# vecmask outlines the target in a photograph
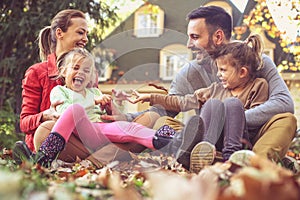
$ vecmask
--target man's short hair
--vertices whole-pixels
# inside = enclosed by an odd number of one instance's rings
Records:
[[[222,8],[217,6],[202,6],[193,10],[187,15],[187,19],[189,20],[201,18],[204,18],[210,34],[212,34],[218,29],[222,29],[224,33],[227,40],[230,40],[232,32],[232,19],[230,15]]]

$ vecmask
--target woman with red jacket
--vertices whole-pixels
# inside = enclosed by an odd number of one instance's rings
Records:
[[[22,92],[22,108],[20,116],[20,129],[26,134],[25,141],[30,150],[34,152],[36,151],[34,141],[42,142],[47,136],[48,132],[40,132],[35,135],[37,128],[43,123],[45,127],[49,126],[50,129],[59,116],[55,109],[56,106],[63,102],[56,102],[51,105],[50,100],[50,91],[57,85],[61,85],[60,80],[54,78],[58,75],[58,69],[56,63],[56,59],[62,54],[76,47],[85,47],[88,41],[88,27],[86,18],[84,13],[78,10],[70,9],[60,11],[52,20],[51,25],[42,29],[39,34],[39,47],[41,62],[33,65],[29,67],[22,82],[23,91]],[[64,153],[60,154],[60,158],[68,162],[71,162],[75,160],[77,156],[82,159],[87,158],[90,154],[78,139],[73,137],[67,145]],[[16,142],[14,151],[22,151],[26,154],[27,153],[24,147],[25,143],[21,141]],[[15,160],[20,163],[22,161],[16,158]]]

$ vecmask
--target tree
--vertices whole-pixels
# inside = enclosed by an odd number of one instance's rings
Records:
[[[0,0],[0,47],[1,49],[0,56],[0,134],[9,134],[16,131],[19,132],[19,128],[18,121],[21,108],[21,90],[21,82],[28,67],[34,63],[39,62],[37,39],[38,31],[46,26],[50,25],[52,18],[61,10],[68,8],[78,9],[88,14],[89,17],[93,23],[89,36],[89,45],[87,49],[91,50],[102,38],[105,29],[114,24],[118,18],[116,13],[106,4],[100,1],[80,0],[68,0],[60,1],[56,0],[52,1],[44,0]]]
[[[271,14],[270,9],[267,4],[266,0],[254,0],[256,4],[249,14],[245,16],[243,22],[251,31],[255,31],[258,27],[263,29],[268,37],[276,44],[279,46],[278,51],[279,51],[278,55],[274,60],[278,67],[278,70],[284,72],[300,72],[300,34],[299,30],[294,42],[291,38],[286,37],[286,32],[279,30],[278,25],[276,25],[274,18],[275,16]],[[300,5],[299,1],[295,0],[290,0],[288,1],[274,1],[273,3],[278,7],[284,6],[284,8],[288,8],[286,15],[288,20],[286,20],[285,24],[292,24],[297,23],[296,30],[299,29],[300,23],[300,15],[294,13],[299,13],[300,9]],[[282,18],[282,13],[278,13],[277,18]]]

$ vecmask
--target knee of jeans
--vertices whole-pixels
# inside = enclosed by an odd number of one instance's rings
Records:
[[[211,104],[215,105],[222,104],[224,103],[222,101],[218,99],[213,98],[206,101],[208,102],[205,102],[205,105]]]
[[[210,99],[206,102],[205,102],[204,106],[209,107],[209,106],[213,108],[220,108],[220,109],[224,107],[224,104],[221,100],[217,99],[213,99],[215,98],[211,99]]]
[[[238,98],[230,97],[231,98],[226,98],[223,103],[224,103],[225,107],[231,108],[235,107],[240,108],[238,107],[243,108],[243,104],[242,103]]]

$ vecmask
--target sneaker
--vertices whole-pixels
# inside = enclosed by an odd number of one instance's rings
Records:
[[[204,123],[200,116],[198,115],[193,115],[186,124],[182,132],[181,131],[182,139],[181,144],[176,154],[176,158],[178,163],[182,164],[182,165],[185,169],[189,170],[190,166],[190,161],[191,153],[193,149],[198,143],[202,141],[204,132]]]
[[[215,146],[208,142],[204,141],[203,141],[199,143],[193,148],[193,149],[191,153],[190,162],[190,171],[193,173],[197,173],[206,166],[213,164],[216,154],[216,150]]]
[[[293,173],[298,174],[300,171],[300,167],[296,159],[293,158],[289,156],[284,156],[286,157],[282,158],[281,163],[283,167],[292,171]]]
[[[237,151],[232,154],[231,155],[228,160],[232,163],[233,163],[241,167],[250,166],[250,158],[256,154],[253,151],[249,150],[240,150],[238,151]]]
[[[14,149],[13,147],[13,152],[12,156],[16,164],[19,165],[25,160],[32,160],[33,156],[33,154],[24,141],[17,141],[15,144]]]

